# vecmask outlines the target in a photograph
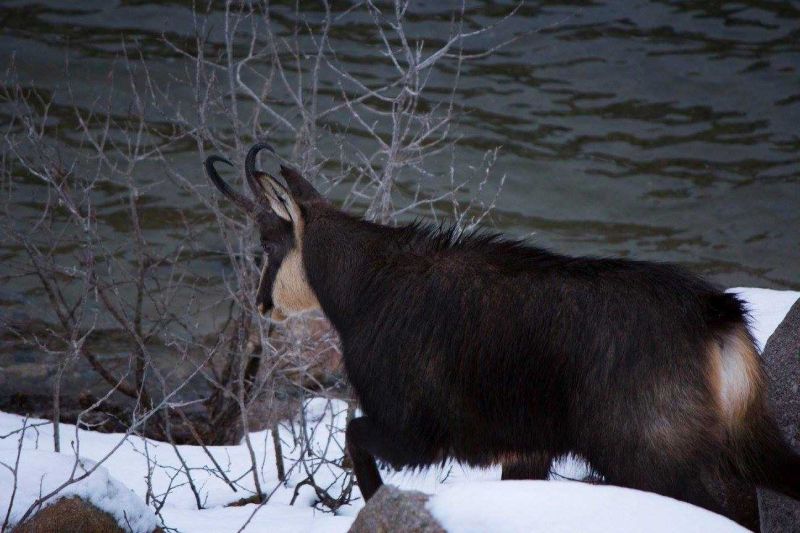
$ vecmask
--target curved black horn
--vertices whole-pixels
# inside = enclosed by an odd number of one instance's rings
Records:
[[[249,199],[231,188],[218,174],[214,166],[215,162],[222,162],[228,165],[233,166],[231,162],[226,159],[216,155],[212,155],[205,160],[204,165],[206,172],[211,180],[221,193],[232,201],[238,207],[247,214],[253,215],[256,211],[256,205]]]
[[[249,185],[254,195],[258,197],[264,194],[264,190],[262,185],[256,177],[255,174],[256,171],[255,166],[258,154],[262,149],[266,149],[275,155],[275,151],[271,145],[263,142],[259,142],[251,147],[247,154],[245,161],[245,174]]]

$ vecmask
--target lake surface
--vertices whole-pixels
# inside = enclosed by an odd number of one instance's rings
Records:
[[[456,170],[480,161],[487,149],[501,148],[493,174],[507,176],[491,226],[562,252],[678,262],[722,285],[800,289],[800,3],[753,1],[730,3],[688,1],[574,2],[533,2],[523,5],[512,18],[469,44],[476,51],[519,33],[523,36],[491,56],[465,64],[458,94]],[[0,6],[0,68],[5,72],[14,56],[20,83],[55,95],[54,117],[66,126],[53,129],[54,142],[64,142],[71,137],[68,105],[73,100],[88,109],[118,58],[123,36],[146,56],[153,76],[166,83],[181,58],[161,41],[163,31],[176,38],[190,38],[194,31],[191,2],[3,2]],[[169,241],[172,226],[180,223],[175,206],[201,220],[206,209],[198,200],[168,187],[149,188],[145,225],[151,240]],[[381,45],[373,31],[349,31],[346,25],[336,30],[332,41],[354,72],[380,78]],[[406,29],[411,37],[434,41],[445,35],[451,11],[449,3],[418,2],[411,5]],[[14,282],[0,288],[2,313],[39,321],[45,296],[30,283]],[[496,23],[514,4],[469,2],[466,19],[474,25]],[[196,148],[189,145],[169,152],[173,164],[205,186]],[[112,189],[99,215],[120,240],[129,238]],[[18,208],[23,220],[35,221],[37,188],[33,184]],[[210,223],[198,246],[220,250],[220,237]],[[21,251],[2,242],[3,262],[25,261]],[[274,6],[278,27],[292,16],[293,7]],[[451,159],[444,156],[430,168],[444,176]],[[15,353],[10,362],[35,361],[36,353]],[[143,166],[139,178],[144,185],[158,179]],[[211,261],[201,268],[221,274],[225,264]],[[72,97],[66,92],[65,61],[70,63]],[[433,78],[430,90],[446,94],[450,88]],[[448,180],[433,177],[427,187],[445,189]],[[356,140],[362,132],[353,124],[341,128]],[[313,19],[320,7],[308,1],[307,15]],[[127,88],[122,84],[115,98],[124,103]],[[2,349],[7,353],[18,348],[12,343]],[[400,184],[410,191],[416,184]]]

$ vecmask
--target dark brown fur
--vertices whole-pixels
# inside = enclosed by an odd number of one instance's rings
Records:
[[[319,305],[341,336],[345,368],[365,413],[347,428],[348,447],[362,492],[368,499],[381,483],[374,456],[398,467],[423,467],[451,458],[474,466],[505,462],[504,478],[546,478],[552,461],[569,453],[582,457],[609,483],[660,493],[711,508],[717,508],[700,478],[725,471],[796,497],[800,496],[800,458],[788,448],[767,411],[758,356],[747,328],[745,306],[735,297],[672,265],[623,260],[564,256],[491,234],[465,235],[417,224],[396,228],[377,225],[342,213],[324,201],[298,173],[282,167],[282,174],[302,219],[302,237],[293,236],[292,245],[300,254],[306,279]],[[259,144],[248,154],[249,174],[256,175],[253,165]]]

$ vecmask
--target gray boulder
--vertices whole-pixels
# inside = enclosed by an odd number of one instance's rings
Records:
[[[800,452],[800,299],[793,306],[766,344],[762,357],[768,374],[770,400],[777,420],[784,434],[796,451]],[[762,533],[777,533],[800,532],[800,503],[788,497],[766,490],[758,489],[760,525]]]
[[[383,485],[373,496],[357,516],[350,529],[349,533],[388,533],[393,532],[416,533],[446,533],[442,527],[430,513],[425,506],[429,495],[415,491],[404,491],[390,485]]]

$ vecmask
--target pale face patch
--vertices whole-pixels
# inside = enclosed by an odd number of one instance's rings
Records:
[[[259,172],[258,177],[263,188],[265,196],[273,212],[280,218],[291,224],[294,237],[294,246],[283,258],[273,281],[271,294],[272,302],[277,314],[284,318],[291,315],[320,308],[319,304],[315,295],[308,282],[303,263],[301,251],[305,227],[301,208],[286,188],[270,175]],[[265,276],[262,272],[262,287],[265,282]],[[263,314],[267,309],[259,309]]]
[[[295,247],[285,257],[277,273],[273,287],[272,298],[275,306],[284,315],[290,315],[321,308],[316,297],[308,282],[304,268],[300,251]]]

